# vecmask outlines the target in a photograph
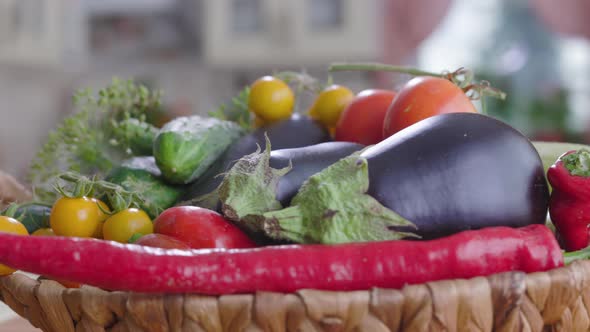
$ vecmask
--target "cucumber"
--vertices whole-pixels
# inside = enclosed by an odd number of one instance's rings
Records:
[[[153,143],[158,132],[158,128],[148,123],[139,120],[135,118],[130,118],[120,121],[117,125],[114,134],[117,139],[126,142],[133,155],[152,155]]]
[[[21,222],[24,225],[30,235],[31,234],[41,228],[50,228],[50,220],[51,206],[40,203],[24,203],[26,204],[19,205],[14,214],[14,218]],[[6,211],[2,212],[5,213]]]
[[[244,133],[238,124],[228,121],[195,115],[195,116],[177,118],[164,125],[156,137],[153,151],[156,163],[166,181],[177,184],[187,184],[196,180],[222,155],[229,146]]]
[[[143,210],[154,220],[161,212],[175,204],[184,191],[183,187],[168,184],[160,177],[153,174],[152,166],[148,158],[140,159],[134,157],[132,162],[125,162],[120,166],[112,169],[105,179],[106,181],[117,184],[123,187],[127,190],[139,193],[141,197],[141,203],[139,207]]]
[[[144,170],[148,172],[156,177],[161,177],[161,172],[157,165],[153,156],[143,156],[139,157],[134,157],[123,161],[121,166],[126,167],[132,169],[139,169]]]

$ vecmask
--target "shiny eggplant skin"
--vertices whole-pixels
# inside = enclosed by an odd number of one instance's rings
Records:
[[[271,151],[269,164],[273,168],[278,169],[286,167],[292,162],[292,169],[279,180],[276,196],[277,200],[284,206],[288,206],[291,200],[295,195],[305,180],[314,174],[320,171],[341,159],[364,148],[364,145],[348,142],[327,142],[300,148],[284,149]]]
[[[327,142],[331,140],[329,133],[318,123],[307,116],[294,114],[290,119],[259,128],[237,140],[207,172],[200,179],[190,186],[183,200],[189,200],[212,192],[219,186],[224,177],[218,175],[229,170],[234,163],[244,156],[255,152],[258,147],[264,149],[266,140],[265,135],[267,135],[271,143],[273,150],[303,147],[320,143]]]
[[[496,226],[507,226],[516,227],[545,222],[548,205],[549,193],[541,159],[531,142],[517,130],[502,122],[482,114],[466,113],[454,113],[435,116],[417,123],[366,149],[361,155],[368,160],[370,185],[368,193],[384,205],[417,225],[417,233],[425,239],[439,237],[465,230]]]

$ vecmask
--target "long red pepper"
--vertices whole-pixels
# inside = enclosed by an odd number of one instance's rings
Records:
[[[267,291],[290,292],[305,288],[332,290],[359,290],[373,287],[400,288],[405,285],[452,278],[467,278],[514,270],[527,272],[544,271],[563,265],[563,255],[551,231],[543,225],[532,225],[517,229],[501,227],[462,232],[448,237],[429,241],[391,241],[356,243],[333,245],[291,245],[246,249],[178,250],[151,248],[92,239],[20,236],[4,233],[0,234],[0,262],[25,271],[74,281],[107,289],[143,292],[221,294]]]

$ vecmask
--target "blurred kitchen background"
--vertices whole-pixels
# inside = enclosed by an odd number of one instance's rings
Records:
[[[372,61],[413,66],[438,71],[467,67],[508,93],[508,101],[491,103],[488,111],[536,139],[565,140],[590,143],[590,24],[587,19],[590,14],[590,0],[555,1],[551,0],[253,0],[0,0],[0,168],[20,177],[24,176],[30,160],[51,129],[65,116],[75,111],[71,103],[71,95],[80,88],[102,88],[115,76],[125,79],[132,78],[154,88],[163,90],[167,117],[195,113],[205,114],[229,99],[242,87],[261,75],[277,70],[303,70],[324,79],[328,63],[336,61]],[[395,87],[408,77],[366,73],[337,73],[335,81],[349,86],[356,92],[369,87]]]

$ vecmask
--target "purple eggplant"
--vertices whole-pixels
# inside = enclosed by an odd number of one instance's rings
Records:
[[[223,180],[222,174],[227,171],[241,158],[256,151],[260,147],[264,147],[265,143],[265,134],[269,138],[274,150],[281,149],[298,148],[330,141],[331,139],[329,133],[318,123],[309,117],[297,114],[294,114],[290,119],[259,128],[237,140],[207,172],[203,175],[201,179],[190,185],[184,197],[182,198],[183,204],[192,204],[212,209],[219,210],[220,206],[217,198],[215,194],[216,190]]]
[[[514,128],[500,121],[481,114],[458,113],[433,117],[390,137],[377,145],[368,148],[360,155],[368,161],[369,184],[368,194],[385,206],[411,221],[417,228],[417,233],[424,238],[435,238],[465,230],[496,226],[509,226],[516,227],[545,222],[549,196],[548,188],[540,156],[529,140]]]
[[[256,221],[247,221],[246,215],[254,215],[287,206],[306,180],[318,172],[344,158],[364,148],[361,144],[346,142],[327,142],[300,148],[275,150],[271,151],[269,143],[265,152],[251,154],[239,160],[227,174],[218,191],[222,204],[223,213],[252,235],[261,233],[260,225]],[[237,215],[234,211],[242,214]]]
[[[284,149],[271,151],[269,165],[273,168],[277,169],[286,167],[292,165],[290,171],[280,178],[278,184],[276,191],[276,199],[284,206],[288,206],[291,200],[296,194],[304,181],[314,174],[320,171],[341,159],[348,156],[357,151],[361,150],[365,146],[357,143],[347,142],[327,142],[300,148]]]
[[[416,236],[425,239],[441,237],[465,230],[497,226],[509,226],[516,227],[545,222],[549,196],[548,188],[541,160],[535,148],[525,136],[505,123],[484,115],[471,113],[456,113],[435,116],[414,124],[379,143],[338,161],[308,179],[286,209],[270,204],[266,205],[266,212],[254,215],[239,205],[223,207],[230,219],[258,227],[271,237],[303,243],[332,243],[396,239]],[[272,169],[266,173],[277,184],[284,171]],[[242,195],[249,195],[250,184],[246,182]],[[240,202],[234,196],[232,202]]]

